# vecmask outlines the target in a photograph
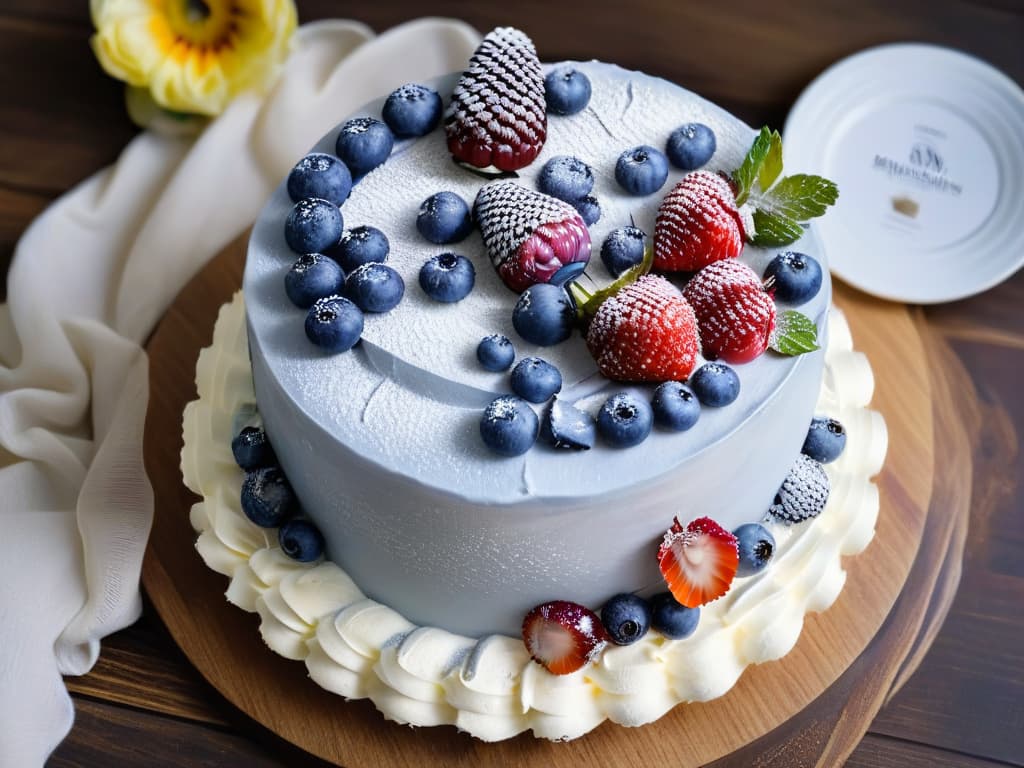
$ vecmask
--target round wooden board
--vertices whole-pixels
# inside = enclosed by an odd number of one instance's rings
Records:
[[[150,400],[145,431],[145,460],[156,498],[156,515],[142,577],[148,594],[174,638],[198,670],[234,705],[281,737],[326,760],[351,768],[420,765],[428,761],[449,766],[502,766],[528,760],[551,766],[645,764],[683,766],[706,765],[836,765],[851,751],[894,685],[912,670],[945,613],[958,576],[966,512],[928,516],[936,462],[936,430],[944,427],[933,408],[934,389],[948,399],[949,387],[935,387],[929,375],[927,343],[906,308],[876,301],[837,285],[836,303],[846,311],[857,348],[869,355],[877,380],[873,406],[884,414],[890,433],[889,453],[879,481],[882,504],[875,538],[864,555],[847,560],[848,581],[837,603],[824,614],[808,616],[797,646],[783,660],[749,668],[729,694],[706,704],[681,705],[650,726],[629,729],[607,723],[574,742],[555,744],[524,735],[499,744],[484,744],[450,727],[411,729],[384,720],[368,701],[347,702],[309,681],[301,664],[281,658],[265,647],[258,633],[258,617],[228,605],[224,597],[226,578],[206,568],[196,552],[187,513],[195,499],[182,484],[179,471],[182,410],[195,395],[194,370],[199,350],[210,343],[216,312],[240,285],[245,239],[241,237],[215,259],[183,290],[150,340]],[[969,499],[970,460],[941,467],[943,481]]]

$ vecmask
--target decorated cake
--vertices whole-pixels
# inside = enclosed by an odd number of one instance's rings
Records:
[[[262,616],[261,631],[271,649],[304,662],[316,683],[347,698],[370,698],[388,718],[414,725],[451,724],[489,741],[527,731],[552,740],[578,737],[607,718],[629,726],[651,722],[679,703],[724,696],[748,664],[780,658],[794,646],[807,611],[827,609],[843,586],[841,556],[860,552],[871,539],[878,507],[875,475],[885,454],[885,423],[867,408],[872,376],[831,299],[826,256],[808,220],[823,214],[839,193],[831,182],[809,174],[784,175],[781,137],[767,129],[754,131],[713,104],[669,82],[595,61],[543,65],[525,34],[505,27],[488,34],[462,74],[400,88],[345,120],[298,163],[267,204],[252,233],[242,291],[222,312],[197,368],[198,399],[185,410],[182,468],[186,484],[204,498],[191,510],[198,550],[209,566],[231,577],[228,600]]]

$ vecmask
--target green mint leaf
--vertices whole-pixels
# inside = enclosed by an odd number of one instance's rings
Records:
[[[778,353],[789,356],[794,356],[812,352],[820,348],[817,342],[817,327],[808,317],[795,310],[788,310],[781,313],[777,321],[776,327],[769,340],[769,347]]]
[[[751,244],[761,247],[776,247],[788,245],[799,239],[803,235],[804,230],[800,223],[782,214],[774,213],[759,208],[754,211],[753,216],[755,231],[754,237],[750,239]]]
[[[593,318],[601,304],[624,287],[635,282],[641,277],[649,273],[653,265],[654,255],[653,248],[649,244],[645,249],[644,258],[640,263],[629,269],[613,282],[604,288],[591,294],[582,289],[575,283],[570,284],[570,291],[572,291],[577,304],[577,317],[581,320],[588,320]]]
[[[733,173],[733,179],[737,187],[736,205],[741,205],[746,201],[760,172],[762,166],[771,149],[772,139],[770,130],[765,125],[759,133],[739,168]]]
[[[758,185],[761,190],[768,190],[780,175],[783,169],[782,139],[778,131],[772,131],[770,138],[770,146],[759,171],[757,179]]]
[[[822,177],[804,174],[799,174],[783,178],[769,191],[758,200],[758,207],[802,222],[815,217],[823,215],[828,207],[836,202],[838,195],[838,189],[835,183]]]

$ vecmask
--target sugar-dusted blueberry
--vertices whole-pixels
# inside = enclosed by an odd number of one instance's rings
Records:
[[[336,154],[347,166],[354,177],[361,177],[386,161],[390,155],[394,144],[394,136],[390,128],[381,121],[368,117],[358,117],[348,121],[341,127],[336,142]]]
[[[589,78],[581,71],[571,66],[562,66],[551,71],[545,78],[545,97],[548,110],[554,114],[566,116],[576,114],[586,107],[591,97],[592,87]]]
[[[700,607],[690,608],[677,602],[670,592],[663,592],[655,595],[650,598],[652,628],[667,638],[675,640],[684,639],[692,635],[698,626],[700,615]]]
[[[618,448],[628,448],[639,444],[645,440],[651,432],[653,420],[653,412],[649,402],[630,392],[619,392],[609,397],[601,407],[597,420],[598,431],[609,445]]]
[[[470,260],[464,256],[452,253],[443,253],[431,257],[421,267],[418,278],[421,289],[433,300],[444,303],[452,303],[460,301],[472,291],[475,283],[475,268]]]
[[[276,457],[265,431],[261,428],[253,426],[245,426],[233,439],[231,445],[233,456],[239,467],[247,471],[276,464]]]
[[[325,542],[318,527],[310,521],[302,518],[296,518],[287,521],[279,528],[278,537],[280,546],[285,555],[299,562],[311,562],[317,560],[323,555]]]
[[[776,545],[774,537],[766,527],[758,523],[749,523],[740,526],[731,533],[736,537],[739,558],[736,576],[744,577],[756,574],[766,568],[774,554]]]
[[[322,252],[336,244],[340,239],[343,229],[343,220],[341,212],[337,205],[327,200],[316,198],[304,198],[295,204],[286,218],[284,232],[287,244],[294,251],[300,254]]]
[[[794,251],[789,251],[777,255],[768,265],[763,275],[767,289],[774,292],[774,298],[778,301],[795,305],[802,304],[814,297],[819,291],[822,285],[823,275],[821,267],[817,260],[806,254]]]
[[[587,227],[592,226],[600,220],[602,213],[600,203],[597,198],[591,195],[587,195],[583,197],[570,202],[577,211]]]
[[[837,419],[816,417],[812,421],[802,448],[802,453],[823,464],[832,462],[841,455],[846,446],[847,434],[845,428]]]
[[[363,311],[371,313],[383,313],[389,311],[399,304],[404,294],[405,287],[403,279],[398,272],[389,266],[376,262],[370,262],[359,267],[349,274],[345,282],[345,295]]]
[[[569,295],[563,287],[544,282],[529,287],[520,296],[513,309],[512,318],[513,326],[518,334],[528,342],[541,346],[551,346],[568,339],[571,334],[575,320],[575,308]]]
[[[601,621],[614,643],[618,645],[629,645],[638,641],[647,633],[651,623],[651,608],[647,600],[634,594],[623,593],[614,596],[605,603],[601,610]]]
[[[714,407],[724,407],[735,401],[740,391],[740,380],[735,371],[728,365],[718,362],[708,362],[699,367],[689,378],[688,385],[703,405]]]
[[[618,277],[628,269],[641,263],[644,259],[646,234],[640,228],[630,225],[612,230],[606,237],[601,246],[600,255],[602,262],[613,277]]]
[[[321,198],[340,206],[348,197],[351,190],[352,180],[348,167],[336,156],[325,153],[309,153],[295,165],[289,174],[287,181],[287,190],[294,203],[305,198]]]
[[[595,180],[592,170],[586,163],[574,156],[561,155],[550,158],[543,166],[537,180],[538,189],[543,193],[571,203],[590,194],[594,186]]]
[[[493,451],[503,456],[516,456],[526,452],[535,443],[539,429],[539,421],[537,415],[526,401],[519,397],[505,394],[494,399],[483,412],[480,423],[480,434],[485,445]]]
[[[372,226],[362,225],[344,231],[336,245],[325,254],[336,260],[347,273],[364,264],[374,262],[383,263],[387,261],[390,245],[387,237],[381,230]]]
[[[382,110],[382,118],[397,137],[419,137],[427,134],[437,127],[442,113],[442,101],[440,95],[433,89],[423,85],[410,83],[399,87],[388,96]]]
[[[671,133],[666,144],[666,155],[673,165],[683,170],[695,170],[705,165],[711,158],[716,150],[716,138],[714,132],[706,125],[699,123],[690,123],[680,126]]]
[[[242,510],[249,520],[261,527],[277,527],[292,514],[296,506],[295,495],[279,466],[271,466],[256,469],[247,473],[242,485],[240,499]]]
[[[518,362],[512,370],[511,377],[511,387],[514,393],[530,402],[539,404],[545,402],[561,390],[562,382],[562,377],[558,369],[547,361],[533,356],[524,358]]]
[[[339,293],[345,283],[345,273],[335,261],[319,253],[311,253],[300,256],[287,273],[284,280],[286,294],[297,307],[307,309],[318,299]]]
[[[305,333],[311,342],[328,352],[336,353],[346,351],[355,345],[362,333],[364,322],[363,313],[351,300],[338,296],[329,296],[316,301],[308,311],[305,321]]]
[[[440,244],[448,244],[458,242],[466,238],[472,230],[471,212],[467,203],[456,193],[448,191],[441,191],[425,199],[419,209],[416,222],[417,229],[424,238],[433,243]]]
[[[689,429],[697,423],[700,415],[700,403],[696,395],[691,388],[681,382],[667,381],[659,385],[654,392],[651,403],[655,421],[658,425],[674,431],[684,431]]]
[[[545,441],[557,449],[580,450],[588,450],[593,447],[596,439],[596,422],[590,414],[557,397],[552,398],[545,412],[541,425],[541,434]]]
[[[499,372],[509,370],[515,358],[515,349],[511,341],[505,336],[501,334],[493,334],[483,338],[479,343],[476,352],[478,361],[487,371]]]
[[[615,177],[622,188],[632,195],[641,196],[649,195],[660,189],[667,179],[669,168],[665,155],[655,148],[648,145],[641,145],[625,151],[618,158],[615,169]]]

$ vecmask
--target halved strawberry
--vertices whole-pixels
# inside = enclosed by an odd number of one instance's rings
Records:
[[[587,608],[574,602],[557,600],[537,605],[524,618],[522,629],[523,640],[534,661],[538,662],[553,674],[560,675],[572,673],[594,660],[610,639],[598,616]]]
[[[654,241],[654,264],[656,269],[667,271],[694,271],[719,260],[736,258],[741,251],[746,234],[743,217],[737,206],[734,192],[728,181],[717,174],[706,171],[696,171],[683,177],[663,199],[656,218]]]
[[[659,568],[672,595],[681,604],[691,608],[701,606],[726,594],[736,573],[738,565],[738,547],[736,537],[709,518],[703,517],[691,521],[684,530],[677,517],[665,535],[658,552]]]

